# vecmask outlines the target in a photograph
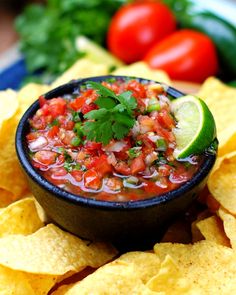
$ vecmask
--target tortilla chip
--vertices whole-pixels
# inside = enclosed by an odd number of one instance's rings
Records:
[[[17,234],[28,235],[33,233],[44,225],[39,216],[36,207],[35,202],[33,198],[25,198],[8,206],[0,211],[0,238],[9,235],[13,234]]]
[[[236,129],[236,118],[235,114],[236,96],[236,89],[228,86],[223,83],[215,78],[211,77],[206,80],[199,91],[198,96],[204,99],[213,114],[216,123],[217,131],[217,136],[219,140],[219,155],[223,156],[226,152],[228,153],[236,150],[236,140],[233,140],[232,137],[235,139]]]
[[[161,261],[165,260],[166,255],[170,255],[174,259],[184,278],[185,278],[189,281],[193,288],[199,288],[203,294],[235,294],[236,290],[235,277],[236,279],[236,258],[235,253],[231,248],[225,247],[209,241],[202,241],[191,245],[164,243],[156,244],[154,248],[156,254],[160,257]]]
[[[84,36],[80,36],[76,38],[76,47],[80,52],[84,50],[85,56],[86,58],[95,63],[104,64],[109,66],[110,67],[119,67],[123,65],[123,62],[116,57],[110,52],[103,47],[94,42],[90,39]]]
[[[139,77],[165,83],[166,84],[171,85],[171,81],[167,74],[164,71],[160,70],[154,70],[149,67],[146,63],[142,62],[137,62],[127,66],[121,67],[112,72],[112,75],[122,75],[135,77]]]
[[[128,263],[132,263],[135,267],[135,271],[138,275],[144,284],[145,283],[159,271],[160,265],[160,260],[158,256],[153,253],[139,252],[129,252],[125,254],[124,254],[117,259],[119,261],[123,261]]]
[[[60,229],[53,224],[49,224],[31,235],[26,236],[20,235],[11,235],[0,239],[0,264],[9,268],[36,274],[62,275],[70,271],[78,272],[88,266],[96,268],[110,260],[115,256],[116,250],[111,246],[101,243],[92,243],[89,245],[84,241]]]
[[[229,125],[228,128],[225,128],[224,132],[222,132],[218,138],[220,142],[220,146],[218,152],[218,156],[221,157],[226,154],[230,153],[236,150],[236,129],[231,125]]]
[[[147,284],[147,285],[152,291],[159,292],[157,293],[162,292],[167,295],[192,294],[198,294],[196,288],[194,289],[196,290],[191,290],[191,286],[186,278],[183,277],[182,274],[175,263],[171,256],[167,255],[164,261],[162,262],[161,267],[157,275],[152,278]]]
[[[52,294],[55,295],[76,295],[78,294],[83,295],[87,294],[100,295],[100,294],[107,295],[128,294],[147,295],[153,295],[158,293],[153,292],[146,287],[140,279],[138,274],[135,270],[134,264],[119,260],[116,260],[100,268],[92,274],[88,276],[81,281],[69,286],[63,287],[57,291]]]
[[[218,158],[211,174],[208,180],[208,186],[209,190],[213,196],[220,204],[223,207],[231,213],[236,215],[236,172],[235,174],[236,168],[236,151],[219,158]]]
[[[72,80],[77,79],[89,77],[107,75],[109,72],[109,67],[108,65],[95,63],[89,59],[85,58],[81,58],[83,59],[80,59],[70,68],[63,74],[52,83],[51,88],[52,89],[59,86],[64,84]]]
[[[227,236],[230,240],[231,245],[234,250],[236,250],[236,220],[235,216],[232,215],[226,211],[222,208],[220,208],[218,212],[221,219],[222,219],[224,227],[225,232]]]
[[[0,129],[3,122],[4,121],[10,119],[16,112],[18,108],[19,104],[18,99],[17,101],[17,96],[16,92],[10,89],[9,89],[5,91],[0,91]]]
[[[230,247],[230,242],[226,235],[225,234],[222,222],[217,216],[212,216],[208,218],[207,218],[196,223],[197,228],[199,229],[201,233],[205,238],[207,240],[217,243],[217,244],[225,246]]]
[[[10,295],[8,294],[15,295],[23,294],[32,295],[36,295],[33,289],[24,273],[15,271],[10,269],[3,266],[0,266],[0,294],[5,295]]]
[[[18,199],[25,195],[29,189],[28,188],[28,184],[25,176],[19,165],[15,150],[15,132],[18,121],[15,114],[14,118],[9,119],[11,120],[4,121],[0,133],[0,147],[1,145],[0,154],[0,188],[12,193]]]
[[[50,90],[50,87],[47,85],[38,84],[34,83],[30,83],[28,84],[22,88],[20,90],[17,95],[20,107],[21,112],[20,117],[26,111],[31,104],[37,100],[39,96],[45,93]]]

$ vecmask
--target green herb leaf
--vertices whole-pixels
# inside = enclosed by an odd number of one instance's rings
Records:
[[[116,106],[116,102],[114,101],[115,100],[109,97],[98,97],[100,98],[96,99],[95,104],[97,104],[100,108],[111,109],[115,107]]]
[[[101,109],[91,111],[84,115],[85,118],[91,120],[91,121],[85,123],[82,128],[88,139],[94,141],[101,142],[105,145],[109,143],[112,138],[120,140],[126,136],[129,132],[130,128],[132,128],[135,122],[133,111],[136,107],[137,103],[134,97],[132,97],[132,92],[127,91],[119,95],[117,95],[112,91],[99,83],[90,81],[86,85],[95,89],[100,96],[95,102]]]
[[[97,90],[97,93],[102,97],[110,97],[116,99],[117,99],[117,97],[115,93],[111,90],[101,84],[97,82],[92,81],[88,81],[86,84],[87,86],[92,88],[93,89]]]

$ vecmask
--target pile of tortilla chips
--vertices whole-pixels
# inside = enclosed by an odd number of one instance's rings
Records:
[[[50,86],[29,84],[16,93],[11,90],[0,92],[0,277],[0,294],[23,295],[21,294],[38,295],[48,294],[59,295],[94,294],[110,295],[114,294],[155,294],[160,295],[195,294],[236,294],[236,114],[236,89],[227,86],[214,78],[209,78],[200,89],[198,95],[204,99],[214,115],[217,127],[219,143],[219,156],[208,181],[208,187],[198,200],[206,206],[191,223],[179,220],[169,228],[161,243],[157,243],[153,248],[146,252],[130,252],[119,256],[115,248],[109,244],[84,241],[77,237],[60,229],[56,225],[48,223],[44,211],[30,193],[26,179],[19,166],[14,147],[14,138],[17,125],[24,112],[37,97],[52,88],[75,78],[109,74],[109,65],[98,63],[85,58],[80,60],[62,76]],[[113,74],[128,75],[152,79],[170,84],[168,76],[163,71],[152,71],[144,63],[137,63],[130,66],[118,68]],[[187,235],[185,230],[186,227],[192,228]]]

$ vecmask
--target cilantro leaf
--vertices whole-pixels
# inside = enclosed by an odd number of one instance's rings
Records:
[[[89,112],[84,115],[84,118],[89,119],[101,119],[108,114],[108,111],[105,109],[104,108],[97,110],[93,110]]]
[[[119,140],[123,138],[127,135],[127,127],[124,125],[117,122],[115,122],[112,126],[112,131],[114,132],[115,136],[115,138]]]
[[[121,104],[125,107],[129,114],[131,114],[133,109],[135,109],[137,107],[137,103],[134,97],[132,97],[132,93],[131,91],[127,91],[117,96],[117,97]]]
[[[132,97],[132,92],[128,91],[122,93],[117,95],[111,90],[97,82],[90,81],[86,83],[86,85],[96,90],[99,95],[95,102],[101,109],[91,111],[83,116],[90,121],[85,122],[82,128],[84,133],[87,137],[87,139],[92,141],[101,142],[105,145],[109,143],[112,138],[118,139],[119,140],[125,137],[133,126],[135,122],[133,111],[137,106],[136,98]]]
[[[96,99],[95,104],[97,104],[100,108],[111,109],[115,107],[116,106],[116,102],[114,101],[115,100],[109,97],[98,97],[100,98]]]
[[[97,82],[91,81],[89,81],[85,84],[88,86],[92,88],[93,89],[97,90],[97,92],[100,96],[105,97],[111,97],[115,99],[117,99],[117,97],[115,93],[111,90],[101,84]]]

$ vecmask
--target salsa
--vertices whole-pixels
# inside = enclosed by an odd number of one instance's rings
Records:
[[[176,143],[173,131],[176,126],[176,122],[171,110],[171,100],[167,95],[163,85],[152,82],[140,82],[134,79],[130,80],[114,79],[98,83],[89,81],[73,93],[47,100],[42,95],[39,99],[40,107],[34,116],[29,120],[30,130],[26,137],[32,165],[50,182],[62,189],[78,195],[99,200],[114,201],[133,201],[157,196],[175,189],[192,177],[201,164],[201,156],[193,155],[180,161],[174,158],[173,153]]]

